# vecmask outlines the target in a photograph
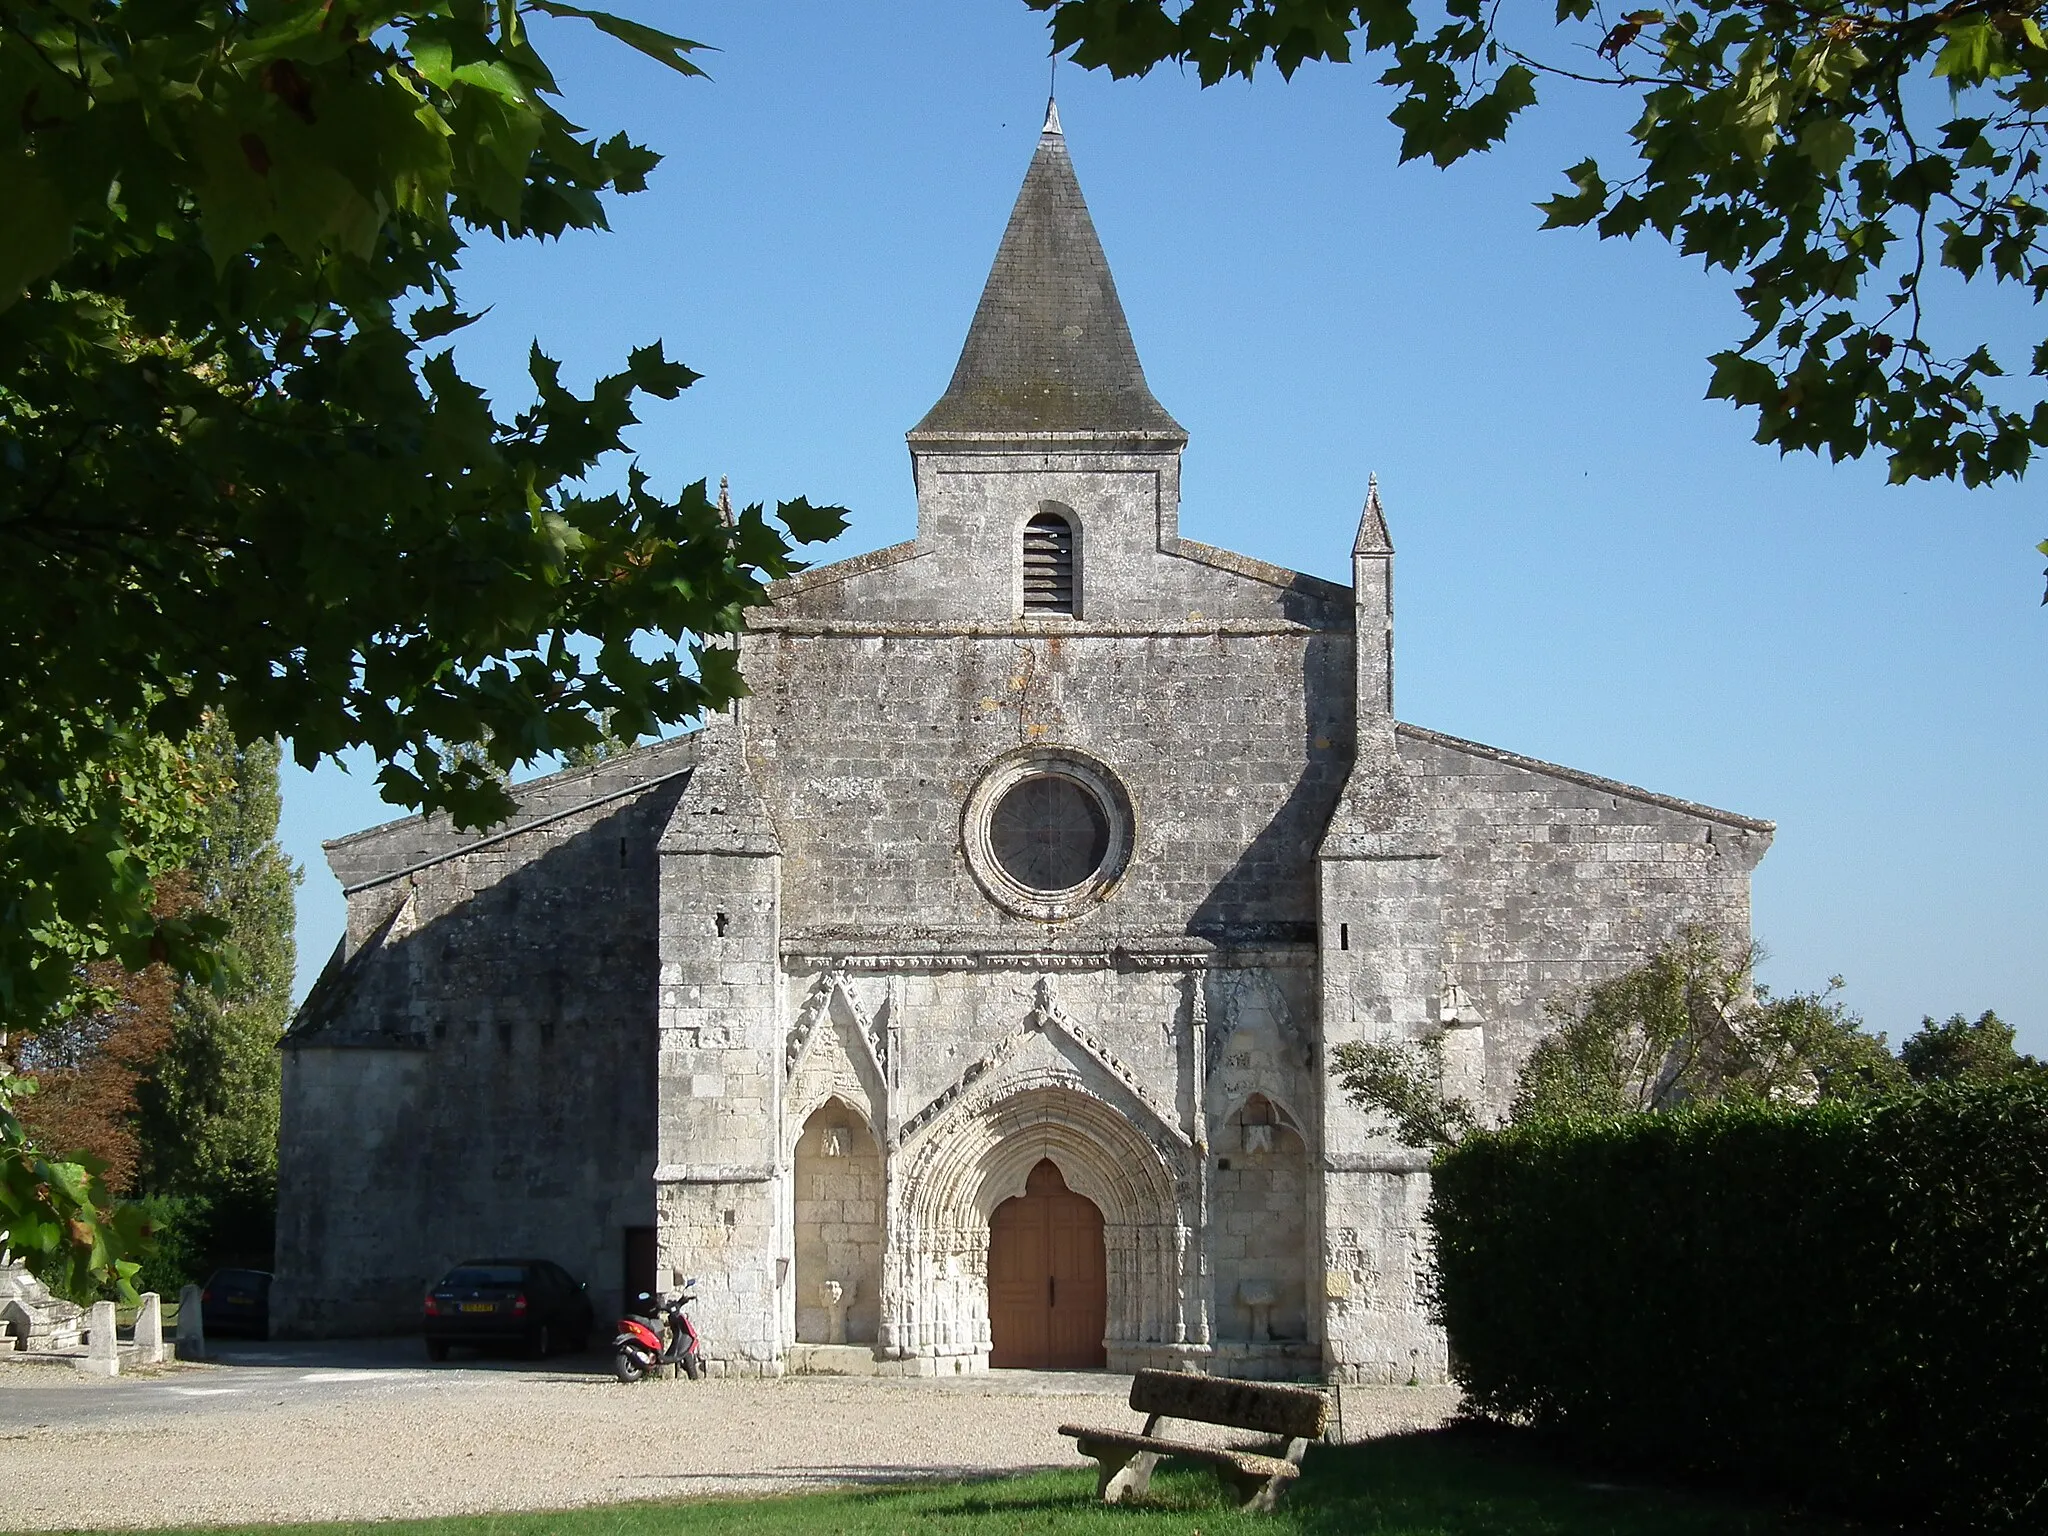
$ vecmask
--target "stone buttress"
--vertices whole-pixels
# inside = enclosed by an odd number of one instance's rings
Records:
[[[1321,1034],[1326,1072],[1322,1092],[1323,1166],[1320,1285],[1325,1312],[1325,1367],[1332,1379],[1377,1382],[1441,1381],[1448,1370],[1443,1336],[1427,1314],[1425,1226],[1428,1153],[1401,1145],[1346,1098],[1327,1075],[1329,1052],[1355,1040],[1413,1040],[1433,1028],[1442,957],[1442,869],[1436,827],[1397,744],[1392,708],[1392,549],[1376,485],[1370,488],[1353,549],[1356,733],[1352,771],[1318,853]]]
[[[660,940],[656,1284],[668,1291],[697,1279],[696,1317],[722,1369],[777,1375],[782,1361],[780,1278],[787,1272],[787,1212],[778,1174],[782,1036],[778,960],[781,914],[781,849],[745,762],[742,715],[738,708],[704,727],[697,770],[677,803],[660,840]]]

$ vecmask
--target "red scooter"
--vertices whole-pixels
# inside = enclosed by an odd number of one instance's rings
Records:
[[[685,1310],[695,1298],[695,1280],[686,1280],[682,1292],[665,1302],[658,1294],[643,1292],[633,1298],[635,1312],[620,1320],[615,1342],[614,1372],[621,1383],[633,1384],[662,1369],[679,1367],[693,1382],[704,1375],[700,1336]]]

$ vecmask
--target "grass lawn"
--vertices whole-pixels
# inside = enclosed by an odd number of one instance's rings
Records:
[[[1161,1471],[1145,1504],[1107,1509],[1095,1502],[1092,1468],[972,1481],[885,1486],[831,1493],[754,1499],[626,1504],[555,1513],[490,1515],[417,1521],[231,1528],[250,1532],[373,1533],[377,1536],[801,1536],[874,1536],[902,1532],[973,1536],[983,1533],[1116,1533],[1120,1536],[1229,1536],[1233,1533],[1317,1536],[1856,1536],[1864,1527],[1667,1492],[1595,1484],[1530,1458],[1496,1439],[1445,1431],[1314,1451],[1301,1482],[1273,1517],[1241,1516],[1226,1503],[1215,1478],[1198,1469]]]

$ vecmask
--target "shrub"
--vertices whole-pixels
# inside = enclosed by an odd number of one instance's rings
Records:
[[[1535,1425],[1603,1457],[1672,1473],[1775,1487],[1819,1502],[1984,1531],[2036,1530],[2048,1521],[2048,1082],[2030,1079],[1995,1085],[1953,1086],[1886,1100],[1787,1107],[1747,1102],[1607,1120],[1542,1120],[1476,1135],[1439,1157],[1430,1219],[1437,1237],[1438,1304],[1470,1406],[1487,1416]]]
[[[207,1202],[202,1198],[151,1195],[138,1202],[150,1227],[150,1243],[141,1257],[141,1268],[134,1281],[137,1291],[155,1291],[168,1300],[176,1300],[184,1284],[203,1282],[208,1272],[206,1249],[211,1214]]]

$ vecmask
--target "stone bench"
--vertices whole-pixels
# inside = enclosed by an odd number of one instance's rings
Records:
[[[1297,1477],[1308,1444],[1324,1435],[1328,1402],[1320,1390],[1212,1378],[1150,1369],[1135,1375],[1128,1402],[1132,1411],[1148,1415],[1141,1431],[1061,1425],[1059,1433],[1076,1440],[1078,1452],[1098,1461],[1098,1494],[1105,1503],[1117,1503],[1130,1494],[1144,1494],[1157,1463],[1166,1457],[1209,1463],[1236,1493],[1244,1511],[1271,1512],[1288,1483]],[[1258,1432],[1288,1441],[1283,1456],[1192,1444],[1159,1437],[1161,1422],[1172,1418]]]

